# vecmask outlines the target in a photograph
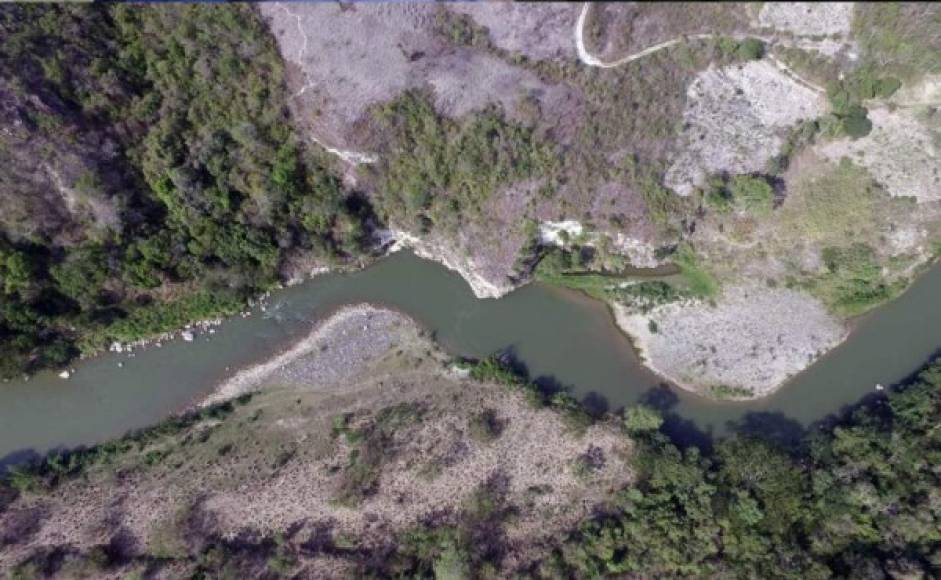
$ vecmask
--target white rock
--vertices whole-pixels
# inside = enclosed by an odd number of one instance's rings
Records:
[[[187,330],[188,331],[183,331],[181,334],[182,339],[187,342],[191,342],[195,339],[193,333]]]
[[[562,232],[565,232],[570,239],[581,235],[583,231],[583,227],[581,223],[575,220],[564,220],[556,222],[549,221],[543,222],[539,225],[539,234],[540,242],[560,246],[565,245],[562,238]]]
[[[70,377],[70,372],[67,370],[62,370],[64,371],[60,372],[58,376],[63,379],[69,379]]]

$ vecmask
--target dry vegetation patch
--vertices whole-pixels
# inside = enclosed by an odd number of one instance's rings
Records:
[[[687,90],[687,105],[683,115],[685,126],[681,149],[666,175],[665,183],[679,194],[688,195],[697,187],[702,187],[708,174],[725,172],[730,174],[760,172],[764,170],[769,160],[779,153],[784,143],[783,131],[801,121],[816,118],[827,108],[822,96],[792,80],[766,59],[719,69],[714,68],[701,73]]]
[[[166,559],[158,568],[163,574],[201,562],[206,567],[212,550],[225,550],[229,559],[249,558],[258,569],[331,577],[367,568],[404,534],[460,524],[479,527],[496,554],[507,553],[505,573],[530,564],[538,547],[564,533],[633,478],[627,460],[631,446],[617,425],[602,423],[585,428],[558,411],[530,403],[522,392],[500,384],[476,382],[448,369],[444,356],[412,328],[411,338],[371,354],[369,364],[347,379],[346,388],[328,394],[317,385],[318,375],[311,363],[319,352],[300,352],[270,379],[289,375],[295,386],[269,389],[235,405],[229,412],[148,437],[41,494],[25,491],[0,512],[0,570],[47,550],[64,549],[59,574],[86,568],[93,574],[124,574],[156,557]],[[122,552],[97,564],[92,553],[120,539]],[[298,378],[309,371],[307,388]]]
[[[765,2],[762,7],[758,17],[759,25],[800,36],[845,36],[850,33],[853,16],[854,4],[850,2]]]

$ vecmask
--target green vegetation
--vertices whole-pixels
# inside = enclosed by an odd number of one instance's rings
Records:
[[[697,284],[695,292],[692,288],[680,288],[664,280],[646,279],[638,281],[636,276],[600,273],[591,269],[597,267],[597,260],[586,260],[578,247],[567,250],[553,247],[544,250],[533,272],[535,279],[545,283],[580,291],[599,300],[615,301],[646,313],[656,306],[677,301],[690,296],[709,296],[713,294],[698,294],[704,288],[710,292],[714,281],[708,273],[693,267],[680,270],[691,274],[682,276],[685,283]],[[667,276],[672,279],[677,276]]]
[[[899,201],[891,199],[873,180],[866,170],[846,160],[833,168],[827,168],[822,172],[809,171],[798,179],[777,214],[777,222],[787,235],[787,239],[802,240],[822,246],[843,244],[847,240],[871,240],[880,233],[882,220],[891,214]]]
[[[736,175],[730,181],[729,188],[733,198],[749,211],[756,214],[766,214],[771,211],[774,198],[774,190],[767,180],[761,177],[748,175]]]
[[[633,405],[624,410],[623,422],[625,430],[630,434],[634,435],[639,434],[644,434],[657,431],[663,425],[663,417],[654,409],[645,405]]]
[[[659,280],[646,280],[618,287],[610,291],[610,296],[615,300],[638,309],[643,313],[647,313],[657,306],[682,300],[688,296],[686,292],[666,282]]]
[[[463,14],[448,10],[441,6],[435,11],[435,23],[437,32],[453,44],[460,46],[482,49],[496,50],[490,39],[489,32],[486,27],[479,25],[469,14]]]
[[[732,39],[734,38],[722,37],[717,42],[718,49],[725,54],[727,58],[744,61],[761,59],[766,54],[766,47],[763,41],[759,39],[750,37],[740,40]]]
[[[754,395],[751,389],[720,384],[711,386],[709,390],[709,393],[713,398],[721,400],[726,399],[740,399],[753,397]]]
[[[676,447],[660,430],[665,419],[650,405],[629,406],[623,413],[623,427],[632,439],[633,483],[617,492],[567,534],[539,549],[526,573],[534,577],[579,578],[612,576],[757,578],[896,577],[933,577],[938,571],[941,540],[941,514],[933,506],[941,484],[936,468],[941,462],[941,363],[938,359],[911,382],[809,430],[802,440],[785,449],[756,437],[774,429],[725,436],[708,449]],[[504,483],[497,477],[474,490],[458,511],[394,534],[378,550],[336,534],[326,542],[330,556],[346,562],[358,577],[499,577],[506,558],[513,556],[501,540],[517,508],[507,502]],[[222,575],[260,569],[273,576],[290,575],[313,553],[287,532],[275,532],[238,542],[198,535],[199,507],[195,503],[180,510],[169,523],[175,532],[140,561],[152,565],[168,565],[198,573]],[[123,456],[167,462],[174,450],[163,443],[189,423],[177,418],[165,425],[70,456],[52,457],[29,469],[14,470],[0,486],[0,499],[16,493],[43,494],[94,464],[133,467]],[[335,420],[335,431],[361,430],[369,433],[356,449],[380,462],[394,454],[394,435],[422,418],[421,408],[408,404],[389,407],[368,417],[343,415]],[[69,559],[94,571],[125,564],[130,556],[100,546],[74,553]],[[501,379],[516,388],[526,383],[493,358],[470,367],[480,377]],[[570,467],[577,474],[590,480],[602,459],[590,446]],[[41,570],[51,561],[42,549],[17,563],[19,571]],[[185,421],[226,417],[233,410],[229,403]],[[180,543],[190,529],[199,543],[190,547]],[[358,483],[368,486],[372,480],[368,462]],[[384,444],[382,455],[365,451],[365,445]],[[204,429],[192,429],[179,443],[184,445]],[[559,407],[574,409],[570,400]]]
[[[823,251],[823,259],[827,271],[810,282],[809,289],[837,313],[846,316],[858,315],[892,298],[903,283],[888,284],[882,274],[882,268],[873,249],[868,244],[856,243],[847,247],[826,247]]]
[[[941,73],[941,38],[938,34],[938,28],[941,23],[941,9],[930,3],[907,3],[863,3],[854,10],[853,33],[861,45],[864,65],[906,81],[912,81],[924,75]]]
[[[539,570],[542,575],[585,577],[630,574],[649,576],[818,578],[849,575],[858,576],[930,577],[937,572],[941,517],[930,505],[941,484],[933,468],[941,459],[941,446],[936,427],[941,417],[941,362],[926,369],[917,382],[887,396],[886,402],[860,407],[839,423],[810,434],[797,454],[790,454],[757,439],[737,435],[721,441],[709,456],[695,447],[680,451],[653,429],[633,429],[638,446],[635,462],[640,480],[621,494],[614,513],[587,520]]]
[[[145,462],[149,464],[166,459],[172,452],[173,438],[180,433],[202,422],[221,420],[233,413],[236,405],[245,405],[252,399],[250,394],[236,399],[170,418],[153,427],[137,431],[120,438],[88,448],[82,448],[70,451],[53,453],[39,461],[10,468],[6,476],[6,483],[21,493],[27,492],[38,493],[51,490],[66,480],[79,477],[92,467],[98,465],[113,465],[117,462],[135,454],[145,458]]]
[[[806,147],[813,144],[817,135],[821,130],[821,124],[816,120],[811,120],[802,122],[790,131],[779,155],[770,160],[767,169],[768,174],[774,176],[780,175],[788,168],[790,161],[795,155]]]
[[[738,209],[762,216],[769,214],[773,207],[775,194],[772,186],[768,179],[762,176],[750,175],[736,175],[730,178],[719,176],[712,177],[704,193],[704,201],[706,206],[720,214],[726,214]]]
[[[231,313],[238,303],[278,282],[283,259],[300,252],[327,260],[345,259],[358,253],[364,240],[362,205],[347,200],[339,181],[295,136],[287,113],[283,65],[272,37],[253,6],[152,6],[139,9],[122,6],[9,6],[0,11],[0,33],[4,35],[0,71],[22,94],[42,97],[19,100],[23,115],[48,117],[35,134],[54,152],[69,132],[76,140],[87,130],[98,130],[114,141],[122,175],[102,165],[83,171],[74,188],[84,196],[110,195],[120,207],[120,223],[111,230],[88,230],[84,238],[70,243],[39,235],[24,240],[0,229],[0,286],[4,294],[0,317],[0,374],[7,376],[45,366],[60,365],[79,352],[89,352],[112,340],[135,340],[196,319]]]
[[[673,261],[680,268],[682,276],[686,279],[688,293],[700,298],[710,298],[717,295],[720,288],[718,280],[702,264],[702,260],[691,245],[684,243],[679,247],[674,255]]]
[[[842,80],[830,83],[827,88],[827,93],[832,109],[832,113],[840,123],[841,133],[854,139],[868,135],[872,128],[872,124],[868,117],[868,111],[862,104],[865,100],[877,98],[888,98],[898,90],[901,84],[897,78],[891,77],[877,78],[871,68],[862,68],[857,70],[850,76]]]
[[[424,230],[434,227],[457,228],[462,222],[462,215],[475,214],[495,190],[519,180],[552,175],[558,161],[552,147],[536,138],[533,129],[512,124],[497,109],[491,108],[458,122],[438,115],[428,94],[411,91],[374,110],[374,117],[383,130],[386,142],[382,149],[389,152],[375,168],[380,189],[388,194],[383,197],[377,210],[384,219],[412,224]]]

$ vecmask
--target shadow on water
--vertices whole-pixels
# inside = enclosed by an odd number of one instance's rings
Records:
[[[780,448],[790,453],[795,453],[800,450],[803,441],[807,432],[799,422],[786,416],[779,412],[759,411],[746,413],[741,419],[728,422],[728,428],[731,433],[761,440]]]
[[[827,430],[847,421],[860,409],[865,409],[871,414],[884,421],[888,420],[891,416],[891,410],[887,404],[888,400],[887,394],[893,392],[899,392],[918,382],[921,374],[935,362],[941,360],[941,348],[938,348],[929,355],[917,369],[898,381],[885,387],[885,391],[871,392],[855,402],[842,406],[836,411],[812,423],[807,431]]]
[[[714,441],[714,435],[711,428],[704,430],[693,421],[678,414],[674,409],[679,404],[679,396],[665,382],[644,392],[637,401],[658,411],[664,420],[660,430],[664,434],[680,449],[685,449],[691,447],[697,447],[705,453],[712,453]]]
[[[559,393],[575,393],[579,391],[573,385],[566,384],[557,379],[554,375],[543,375],[532,377],[529,369],[525,363],[520,359],[514,346],[510,346],[498,352],[495,356],[515,374],[524,380],[535,385],[543,396],[549,398]],[[599,418],[611,410],[610,403],[607,397],[600,393],[593,391],[586,394],[580,401],[586,411],[594,417]]]
[[[35,463],[43,459],[45,455],[40,454],[33,449],[24,449],[12,452],[0,458],[0,476],[4,475],[10,467],[21,464]],[[52,453],[60,452],[63,450],[60,449],[49,452]]]

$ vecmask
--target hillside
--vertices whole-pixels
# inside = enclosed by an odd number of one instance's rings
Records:
[[[897,296],[935,257],[939,237],[938,10],[931,5],[716,5],[700,11],[673,5],[485,5],[296,5],[151,7],[134,11],[121,7],[10,6],[3,8],[0,95],[4,110],[0,207],[0,272],[4,296],[0,321],[1,375],[9,377],[178,327],[187,322],[232,313],[250,296],[321,270],[361,266],[392,240],[459,271],[481,297],[497,297],[533,279],[579,288],[610,302],[652,369],[681,387],[712,396],[764,396],[843,340],[853,318]],[[622,272],[673,264],[682,275],[640,284]]]
[[[228,6],[149,7],[139,10],[116,6],[8,5],[0,9],[0,102],[4,112],[0,136],[0,276],[3,298],[0,304],[0,375],[9,376],[42,367],[62,365],[78,353],[92,353],[116,341],[126,341],[177,328],[187,322],[233,312],[249,296],[317,265],[342,262],[360,254],[366,243],[361,208],[330,171],[328,162],[297,139],[286,107],[284,67],[271,36],[253,8]]]

